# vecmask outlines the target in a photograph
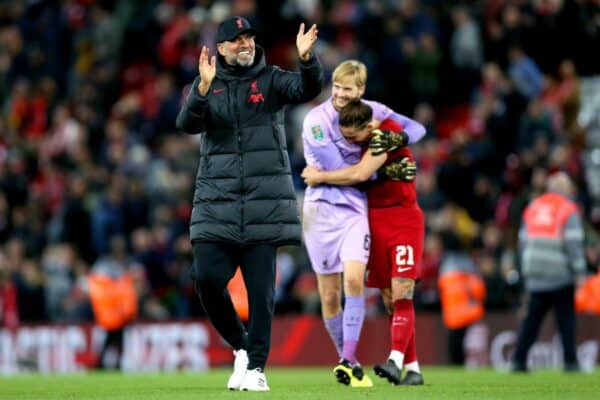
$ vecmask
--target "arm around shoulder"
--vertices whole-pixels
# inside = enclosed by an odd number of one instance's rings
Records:
[[[321,171],[319,177],[321,182],[324,183],[334,185],[354,185],[368,181],[385,162],[387,159],[387,154],[375,155],[370,151],[367,151],[359,163],[353,165],[345,168],[329,171]]]
[[[404,130],[408,137],[408,144],[413,144],[419,141],[424,137],[426,133],[426,127],[419,122],[415,120],[398,113],[394,113],[391,117],[402,125]]]

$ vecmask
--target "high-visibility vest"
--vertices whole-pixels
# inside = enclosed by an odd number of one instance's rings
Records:
[[[567,223],[571,217],[580,216],[577,205],[565,196],[558,193],[549,192],[533,200],[523,213],[523,223],[519,236],[521,271],[525,284],[525,288],[529,291],[538,291],[551,290],[573,284],[575,274],[585,271],[585,260],[583,250],[576,255],[567,253],[566,244],[579,242],[583,245],[584,232],[582,228],[569,227]]]
[[[124,274],[116,279],[103,274],[91,273],[88,278],[90,297],[95,318],[97,324],[108,330],[115,330],[120,329],[136,317],[138,309],[137,300],[137,295],[132,277],[128,274]]]
[[[528,238],[534,238],[557,239],[561,237],[563,227],[572,213],[577,211],[576,204],[560,194],[554,193],[546,193],[533,201],[525,210],[523,216],[526,232]]]
[[[477,321],[482,318],[485,312],[484,305],[484,301],[486,294],[486,290],[484,282],[478,275],[458,270],[454,270],[442,273],[438,279],[438,284],[441,294],[442,313],[444,324],[451,329],[457,329],[465,327]]]
[[[597,274],[587,278],[583,285],[576,291],[575,298],[575,308],[577,313],[590,313],[600,315],[600,271]]]

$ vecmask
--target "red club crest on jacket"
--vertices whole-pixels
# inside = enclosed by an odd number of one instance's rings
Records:
[[[255,80],[250,83],[250,93],[248,98],[248,102],[256,104],[257,103],[264,102],[264,99],[265,100],[263,95],[260,91],[257,86],[257,81]]]

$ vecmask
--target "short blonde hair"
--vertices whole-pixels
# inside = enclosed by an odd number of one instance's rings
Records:
[[[348,60],[341,63],[337,66],[333,72],[332,79],[334,83],[346,84],[351,83],[355,84],[359,87],[365,87],[367,80],[367,69],[364,63],[356,60]]]

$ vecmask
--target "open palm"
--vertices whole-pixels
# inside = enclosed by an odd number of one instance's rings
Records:
[[[214,56],[210,57],[208,47],[203,46],[201,53],[199,57],[199,73],[202,81],[210,84],[214,78],[216,71],[216,57]]]
[[[203,46],[199,58],[198,64],[198,68],[200,79],[198,90],[201,95],[206,95],[215,76],[216,72],[216,57],[214,56],[210,57],[210,53],[209,49],[205,46]]]
[[[316,42],[318,32],[316,24],[313,24],[309,30],[305,33],[304,31],[305,27],[304,23],[301,23],[297,36],[296,41],[299,56],[302,60],[306,60],[310,57],[311,51],[313,47]]]

